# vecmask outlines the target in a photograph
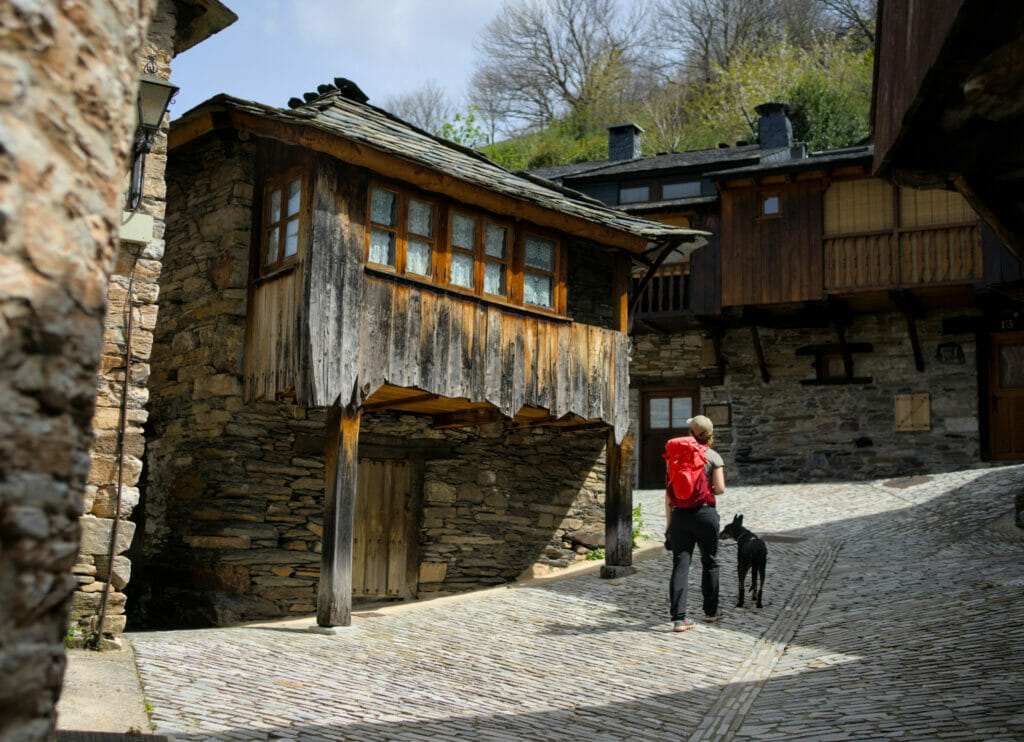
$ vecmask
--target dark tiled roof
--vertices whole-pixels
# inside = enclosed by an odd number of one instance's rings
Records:
[[[821,169],[833,169],[844,165],[871,164],[873,156],[873,144],[855,147],[811,153],[806,157],[795,159],[768,161],[742,167],[719,170],[706,173],[708,177],[714,180],[726,180],[750,174],[762,175]]]
[[[712,169],[716,170],[727,167],[731,164],[740,165],[748,161],[754,162],[761,158],[787,151],[786,147],[775,148],[764,150],[758,145],[745,145],[741,146],[663,154],[626,161],[604,161],[602,166],[591,168],[577,176],[569,176],[566,180],[595,180],[611,176],[641,175],[659,171],[691,169],[702,172]]]
[[[538,168],[526,171],[518,171],[521,173],[526,173],[552,181],[557,182],[564,178],[576,176],[589,171],[602,168],[608,165],[610,161],[604,160],[600,160]]]
[[[662,224],[626,214],[537,178],[521,177],[498,166],[476,151],[434,136],[374,106],[352,101],[333,91],[289,111],[224,95],[217,96],[189,111],[176,123],[215,110],[231,110],[292,126],[309,127],[428,168],[481,188],[654,242],[675,239],[685,242],[699,241],[706,233]]]

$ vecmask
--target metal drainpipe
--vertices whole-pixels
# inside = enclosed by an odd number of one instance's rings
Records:
[[[133,291],[134,275],[139,255],[136,253],[133,258],[126,298],[125,368],[122,395],[117,447],[118,467],[116,505],[110,540],[107,576],[102,595],[100,612],[95,637],[94,649],[101,649],[103,629],[110,590],[118,531],[121,514],[125,440],[126,433],[128,397],[132,354],[131,350],[133,321]]]

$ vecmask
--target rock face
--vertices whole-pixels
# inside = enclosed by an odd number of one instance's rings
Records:
[[[156,0],[114,0],[74,3],[11,1],[0,6],[0,221],[0,445],[0,739],[24,741],[52,739],[64,664],[63,641],[77,582],[95,579],[87,562],[75,569],[89,457],[97,373],[103,345],[108,278],[114,263],[125,175],[128,171],[142,42]],[[89,602],[93,594],[77,593]]]
[[[102,632],[106,636],[115,636],[124,630],[126,597],[122,592],[132,571],[125,553],[131,544],[135,526],[129,519],[139,500],[138,482],[141,475],[145,443],[142,425],[147,421],[148,385],[163,252],[164,176],[166,165],[166,133],[157,133],[152,152],[146,157],[143,196],[138,212],[153,219],[153,238],[148,242],[120,242],[108,287],[108,303],[103,325],[100,365],[96,382],[96,409],[92,419],[93,438],[82,527],[83,538],[76,573],[78,590],[93,597],[109,591]],[[139,54],[140,64],[152,63],[158,76],[168,80],[174,51],[175,7],[171,0],[158,0]],[[69,632],[80,642],[92,641],[99,627],[99,601],[76,596],[81,611],[73,611]],[[119,447],[122,400],[126,395],[123,452]],[[118,519],[116,544],[111,565],[111,537]],[[126,360],[129,356],[128,311],[131,307],[130,363]],[[87,608],[96,605],[95,613]]]
[[[934,311],[916,323],[926,370],[917,372],[904,316],[893,313],[856,315],[846,333],[847,343],[871,344],[871,352],[853,353],[855,383],[836,385],[815,384],[814,356],[796,354],[799,347],[836,343],[836,332],[827,328],[758,329],[770,380],[764,383],[749,328],[726,331],[721,343],[726,373],[721,383],[709,382],[717,369],[701,364],[701,333],[695,331],[635,337],[630,377],[643,379],[651,386],[666,386],[681,378],[693,379],[691,386],[699,387],[701,406],[728,405],[732,425],[715,425],[715,447],[725,459],[727,480],[730,484],[895,477],[921,471],[946,471],[980,466],[976,348],[974,334],[943,334],[943,311]],[[930,404],[930,429],[900,432],[895,426],[894,399],[895,395],[928,393]],[[638,419],[639,392],[635,389],[631,396],[633,419]],[[952,347],[957,353],[941,352]]]

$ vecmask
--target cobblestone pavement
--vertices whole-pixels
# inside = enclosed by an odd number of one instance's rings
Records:
[[[1024,537],[992,523],[1012,510],[1013,494],[1024,488],[1024,465],[885,482],[733,488],[719,502],[722,521],[742,511],[746,525],[770,540],[764,609],[732,609],[736,587],[734,547],[726,541],[721,551],[724,621],[672,634],[666,608],[669,558],[659,546],[664,509],[658,492],[637,492],[652,540],[634,575],[609,581],[589,573],[356,615],[352,628],[337,637],[308,633],[309,621],[222,629],[129,634],[157,731],[185,742],[212,740],[954,740],[1024,739]],[[699,617],[699,567],[691,570],[691,611]]]

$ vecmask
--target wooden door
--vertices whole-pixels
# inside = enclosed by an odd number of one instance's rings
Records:
[[[991,350],[989,360],[990,416],[990,451],[992,459],[1009,460],[1024,459],[1024,332],[993,333],[990,344]]]
[[[662,455],[669,439],[690,434],[686,420],[696,414],[697,404],[696,390],[691,389],[646,390],[641,396],[641,429],[639,487],[646,489],[656,489],[665,487],[665,463]]]
[[[395,598],[414,598],[416,590],[416,533],[410,463],[402,460],[360,459],[358,469],[358,484],[353,532],[352,583],[353,597],[372,599]]]

